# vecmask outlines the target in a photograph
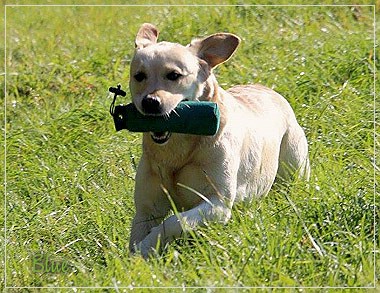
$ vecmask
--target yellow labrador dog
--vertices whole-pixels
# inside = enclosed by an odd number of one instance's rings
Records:
[[[136,214],[133,220],[130,239],[130,252],[139,252],[146,258],[158,249],[162,249],[167,243],[181,236],[182,232],[203,224],[207,221],[216,221],[227,222],[231,216],[231,208],[235,202],[265,195],[268,193],[276,177],[290,178],[296,173],[308,179],[309,175],[308,147],[304,132],[297,122],[291,106],[281,95],[270,89],[260,85],[242,85],[233,87],[226,91],[219,86],[213,73],[213,68],[229,59],[240,43],[239,37],[228,33],[218,33],[202,39],[195,39],[188,46],[167,42],[157,42],[158,30],[151,24],[143,24],[139,30],[135,42],[135,54],[131,63],[130,74],[130,86],[133,102],[139,111],[145,115],[164,115],[170,112],[183,100],[212,101],[218,104],[221,112],[221,124],[216,136],[200,136],[165,132],[155,133],[143,133],[143,154],[137,170],[134,199],[135,199]],[[167,217],[171,209],[177,210],[173,215]]]

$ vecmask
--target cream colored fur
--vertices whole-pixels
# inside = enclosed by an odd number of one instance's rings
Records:
[[[146,97],[152,97],[160,102],[160,115],[168,113],[174,109],[178,103],[185,99],[214,101],[218,104],[221,112],[221,126],[216,136],[198,136],[182,134],[172,134],[166,143],[160,144],[153,141],[152,134],[143,133],[143,154],[137,170],[135,192],[135,200],[136,214],[133,220],[130,241],[130,252],[139,252],[145,257],[150,256],[157,248],[161,249],[169,242],[181,236],[184,231],[195,228],[207,221],[216,221],[227,222],[231,216],[231,208],[235,202],[263,196],[268,193],[277,175],[283,179],[290,179],[296,173],[308,179],[309,175],[308,147],[304,132],[297,122],[289,103],[279,93],[260,85],[236,86],[226,91],[219,86],[212,72],[213,68],[229,59],[240,43],[240,39],[235,35],[224,33],[216,34],[193,42],[187,46],[165,42],[157,43],[158,31],[152,24],[143,24],[136,37],[136,50],[131,65],[130,88],[134,104],[143,114],[142,100]],[[180,76],[176,81],[167,78],[169,72],[177,72]],[[179,212],[166,218],[172,208]],[[141,80],[141,72],[145,78]]]

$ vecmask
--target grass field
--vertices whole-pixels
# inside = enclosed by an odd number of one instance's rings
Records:
[[[6,149],[1,149],[1,155],[6,157],[6,199],[1,205],[6,213],[6,228],[0,239],[6,246],[2,287],[112,287],[120,291],[133,287],[373,287],[380,274],[373,255],[379,240],[373,241],[379,212],[374,213],[374,206],[380,203],[374,197],[375,176],[379,175],[379,168],[375,167],[374,129],[379,130],[374,124],[374,69],[374,38],[373,33],[374,7],[319,6],[315,7],[194,6],[190,7],[11,7],[6,7],[6,112],[0,112],[2,122],[6,116]],[[191,240],[180,240],[170,245],[165,254],[149,261],[129,256],[127,248],[131,218],[134,213],[133,200],[134,178],[141,151],[141,135],[124,131],[116,133],[108,111],[112,98],[107,94],[108,87],[120,83],[127,89],[135,33],[143,21],[156,24],[161,30],[160,39],[186,44],[193,38],[221,31],[229,31],[242,37],[242,44],[235,56],[215,71],[223,88],[242,83],[261,83],[278,91],[289,100],[309,140],[312,173],[310,182],[293,182],[287,190],[276,185],[268,196],[246,206],[239,204],[234,207],[232,219],[225,227],[217,224],[198,230]],[[70,264],[66,272],[39,272],[33,269],[33,262],[39,254],[47,255],[53,263]],[[214,289],[219,293],[230,290]],[[0,216],[1,227],[5,223]]]

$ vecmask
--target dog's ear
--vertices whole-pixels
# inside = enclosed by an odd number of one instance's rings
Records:
[[[207,62],[211,68],[213,68],[218,65],[228,60],[236,50],[240,42],[240,38],[235,35],[227,33],[218,33],[207,37],[203,39],[197,40],[192,41],[190,45],[188,46],[191,51],[201,59]]]
[[[136,36],[135,43],[135,47],[136,49],[140,49],[152,44],[155,44],[157,41],[159,33],[158,29],[153,25],[149,23],[144,23],[140,28]]]

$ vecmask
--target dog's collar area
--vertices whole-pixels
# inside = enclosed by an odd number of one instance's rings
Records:
[[[169,139],[171,135],[171,132],[165,131],[163,132],[151,132],[151,137],[154,142],[161,145],[166,143]]]

